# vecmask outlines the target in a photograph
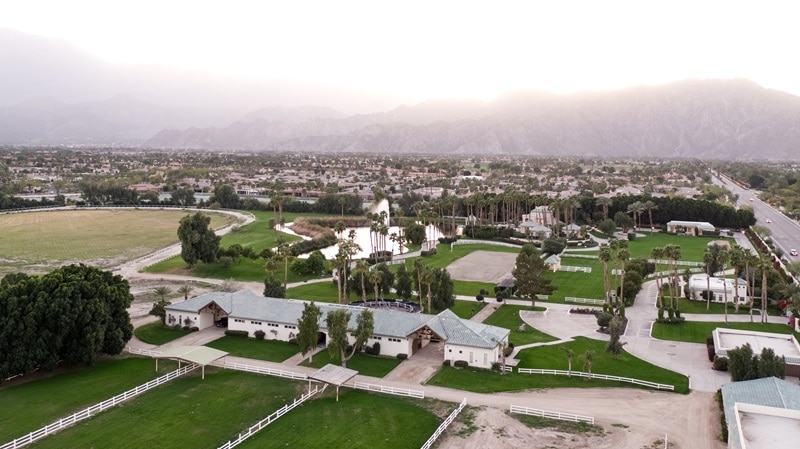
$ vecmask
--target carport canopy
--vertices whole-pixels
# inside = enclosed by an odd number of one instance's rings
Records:
[[[204,346],[176,346],[164,350],[156,356],[156,364],[159,359],[175,359],[179,361],[183,361],[196,364],[201,366],[203,371],[203,379],[204,377],[204,367],[211,364],[217,360],[228,355],[227,352]]]
[[[339,387],[350,380],[358,374],[358,371],[335,365],[328,364],[308,376],[308,380],[315,380],[327,384],[334,385],[336,388],[336,398],[338,403],[338,391]]]

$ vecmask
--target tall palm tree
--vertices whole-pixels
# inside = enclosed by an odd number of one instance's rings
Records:
[[[610,283],[608,265],[611,260],[612,255],[611,250],[608,244],[604,244],[600,246],[598,256],[599,260],[603,263],[603,278],[605,294],[605,302],[610,309],[611,304],[610,303]]]
[[[664,252],[664,248],[660,247],[653,247],[650,252],[650,256],[655,266],[655,278],[657,289],[657,308],[660,309],[663,307],[662,290],[662,285],[663,285],[661,272],[659,268],[660,263],[665,259]]]
[[[620,282],[619,286],[620,292],[619,296],[617,299],[618,306],[624,308],[625,301],[624,300],[624,289],[625,267],[630,258],[629,252],[626,245],[619,249],[616,255],[616,259],[620,262]]]
[[[360,277],[361,284],[362,290],[362,300],[366,301],[367,297],[366,290],[366,280],[370,273],[370,266],[368,262],[364,259],[360,259],[356,264],[353,270],[354,274]]]
[[[744,260],[745,254],[743,248],[739,246],[734,246],[730,251],[730,258],[734,271],[734,300],[735,312],[738,313],[739,305],[738,286],[739,282],[740,270],[741,266],[744,264]]]
[[[704,262],[707,278],[707,288],[706,292],[707,306],[707,311],[711,310],[710,309],[711,294],[710,283],[710,278],[713,274],[711,271],[716,262],[716,258],[714,253],[712,251],[711,247],[707,246],[704,251],[703,258],[703,264]]]
[[[727,248],[722,247],[717,255],[717,264],[722,267],[723,279],[724,308],[725,322],[727,326],[728,323],[727,307],[728,303],[727,286],[727,281],[724,276],[730,256]]]
[[[420,256],[414,260],[413,267],[414,272],[417,278],[417,283],[418,303],[421,305],[423,290],[423,274],[428,268],[427,264]]]
[[[157,297],[158,302],[163,303],[167,303],[167,298],[172,292],[170,288],[165,286],[161,286],[153,289],[153,294]]]
[[[673,244],[669,244],[665,246],[665,255],[669,261],[670,265],[670,288],[671,302],[670,307],[679,312],[679,300],[678,296],[679,292],[679,283],[678,266],[677,262],[681,259],[681,250],[680,246]]]
[[[647,210],[649,217],[649,219],[651,231],[654,230],[653,224],[652,211],[659,208],[657,206],[652,200],[648,200],[642,203],[643,207]]]
[[[762,272],[761,295],[761,322],[766,324],[767,320],[767,309],[768,273],[773,267],[771,259],[767,256],[761,256],[759,263],[759,268]]]

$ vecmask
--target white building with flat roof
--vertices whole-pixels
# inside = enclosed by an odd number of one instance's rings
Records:
[[[792,334],[783,334],[722,328],[717,328],[712,333],[714,344],[715,352],[718,357],[726,357],[729,350],[749,344],[755,354],[760,354],[763,348],[771,348],[777,357],[784,356],[786,363],[786,375],[800,377],[800,345]]]
[[[710,277],[705,274],[693,274],[689,279],[687,287],[689,290],[689,296],[691,300],[705,301],[704,295],[710,292],[712,302],[724,303],[726,300],[730,303],[743,302],[747,302],[747,283],[741,279],[731,279],[714,277]]]

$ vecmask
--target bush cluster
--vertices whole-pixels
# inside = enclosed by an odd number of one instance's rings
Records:
[[[453,366],[457,368],[465,368],[469,366],[468,362],[464,360],[457,360],[453,362]]]
[[[242,330],[230,330],[230,329],[225,331],[225,336],[236,337],[247,338],[249,334],[248,331]]]

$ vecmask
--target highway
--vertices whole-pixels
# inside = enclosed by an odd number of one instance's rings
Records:
[[[786,216],[776,209],[757,198],[757,191],[743,188],[733,182],[727,178],[714,176],[714,182],[727,188],[734,194],[738,196],[738,206],[751,206],[754,210],[757,224],[771,229],[774,245],[783,251],[783,257],[792,262],[800,262],[800,256],[792,256],[789,252],[793,249],[800,251],[800,224]]]

